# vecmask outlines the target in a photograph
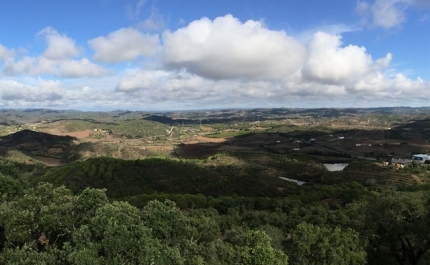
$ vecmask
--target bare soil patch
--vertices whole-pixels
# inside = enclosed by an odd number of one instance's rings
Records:
[[[225,142],[228,140],[225,138],[213,138],[202,136],[198,136],[194,139],[201,142],[216,143],[220,143]]]
[[[144,148],[155,151],[172,151],[174,150],[173,146],[145,146]]]
[[[40,161],[46,165],[51,166],[57,166],[61,164],[61,161],[58,159],[44,157],[38,156],[34,156],[34,158]]]
[[[57,135],[65,136],[69,135],[68,136],[76,137],[78,139],[82,139],[89,138],[92,131],[93,130],[86,130],[84,131],[72,132],[62,133],[58,133]]]
[[[42,129],[41,131],[54,135],[61,136],[70,136],[74,137],[78,139],[84,139],[89,137],[92,131],[93,130],[88,130],[72,132],[67,132],[64,127],[65,126],[60,126],[56,128]]]
[[[414,180],[418,182],[416,183],[423,184],[424,183],[421,179],[420,177],[419,179],[419,177],[415,175],[411,175]]]

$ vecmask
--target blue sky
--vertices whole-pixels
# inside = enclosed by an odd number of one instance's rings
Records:
[[[9,0],[0,2],[0,108],[45,108],[95,110],[127,109],[132,110],[176,110],[185,109],[279,107],[363,107],[394,106],[428,106],[430,97],[430,0],[315,0],[289,1],[238,0],[233,1],[215,0],[140,0],[118,1],[111,0],[73,1],[41,0]]]

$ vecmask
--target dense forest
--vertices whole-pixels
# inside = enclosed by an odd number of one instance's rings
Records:
[[[291,197],[269,192],[264,196],[250,196],[246,192],[239,196],[234,189],[227,194],[216,194],[217,183],[213,183],[218,176],[215,170],[212,177],[202,168],[197,165],[188,165],[184,162],[155,159],[130,161],[100,158],[54,168],[39,168],[34,165],[18,165],[5,160],[1,162],[0,189],[0,264],[429,264],[430,230],[429,189],[426,185],[406,187],[402,190],[387,189],[379,192],[371,192],[365,187],[355,182],[339,184],[302,186],[286,182],[285,189],[290,189]],[[193,175],[205,178],[207,182],[189,176]],[[207,190],[200,191],[195,188],[206,186]],[[176,177],[158,182],[169,175]],[[74,176],[80,176],[80,181]]]

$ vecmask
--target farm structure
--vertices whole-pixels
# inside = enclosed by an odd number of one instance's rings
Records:
[[[426,154],[415,154],[412,156],[412,160],[416,161],[420,163],[424,163],[426,160],[430,160],[430,155]]]

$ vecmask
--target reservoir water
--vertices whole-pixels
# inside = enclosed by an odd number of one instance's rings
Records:
[[[330,171],[342,171],[345,167],[349,165],[349,163],[323,163],[324,166]]]

